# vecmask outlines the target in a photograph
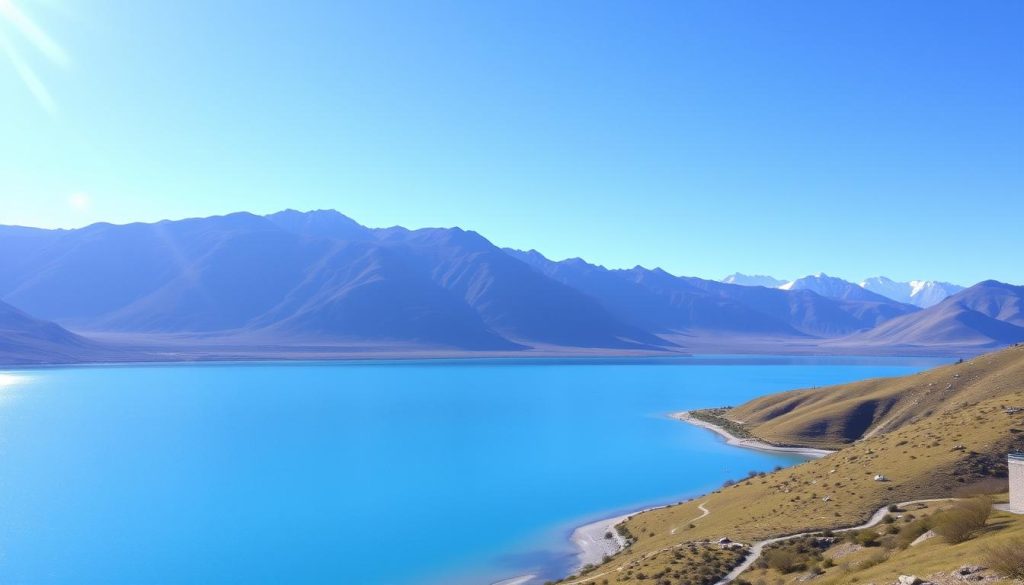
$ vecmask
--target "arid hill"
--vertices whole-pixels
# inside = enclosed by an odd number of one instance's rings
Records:
[[[1024,391],[1024,347],[1012,347],[1002,351],[983,355],[955,364],[904,377],[875,379],[824,388],[797,390],[759,398],[728,411],[725,416],[743,427],[750,434],[776,444],[795,444],[834,448],[865,438],[894,431],[939,413],[957,410],[967,405]]]
[[[620,531],[633,537],[633,544],[605,562],[563,582],[574,585],[610,583],[642,585],[664,579],[668,582],[714,583],[723,573],[688,569],[679,563],[681,552],[724,537],[746,544],[780,536],[856,526],[868,520],[876,510],[900,502],[955,497],[983,490],[1005,490],[1006,452],[1024,449],[1024,347],[1013,347],[968,361],[909,376],[778,394],[738,407],[727,415],[743,421],[745,415],[756,421],[741,428],[758,439],[839,447],[838,451],[823,458],[769,473],[753,471],[713,492],[682,503],[637,514],[621,525]],[[1006,515],[996,519],[977,542],[955,547],[937,542],[904,555],[901,548],[883,553],[874,565],[837,566],[826,570],[821,580],[830,584],[860,581],[860,573],[876,575],[878,583],[893,583],[911,562],[930,571],[953,571],[965,564],[978,564],[978,548],[1020,533],[1022,524]],[[792,421],[788,429],[781,421]]]

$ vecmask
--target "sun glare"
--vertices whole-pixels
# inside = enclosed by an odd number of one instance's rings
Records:
[[[61,67],[69,66],[70,60],[64,49],[45,32],[33,19],[11,0],[0,0],[0,46],[18,75],[40,106],[52,114],[56,112],[56,103],[46,86],[18,47],[18,40],[25,42],[52,63]],[[9,31],[17,34],[8,35]]]
[[[76,211],[83,211],[87,210],[90,204],[90,198],[88,194],[82,192],[78,192],[70,195],[68,202],[71,208]]]
[[[0,372],[0,389],[5,389],[27,381],[27,377],[18,375]]]

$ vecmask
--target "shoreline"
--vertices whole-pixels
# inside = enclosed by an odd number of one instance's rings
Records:
[[[641,509],[630,513],[617,515],[579,526],[572,531],[570,540],[577,549],[577,566],[566,578],[576,575],[585,566],[589,564],[597,565],[602,563],[605,556],[615,555],[626,548],[625,540],[618,533],[615,526],[638,514],[664,507],[664,505]],[[836,452],[830,450],[807,447],[780,447],[754,439],[747,439],[736,437],[720,426],[693,417],[688,410],[668,414],[670,418],[705,429],[717,435],[731,446],[764,452],[798,455],[812,459],[821,458]],[[492,585],[527,585],[537,579],[537,575],[524,575],[498,582]],[[604,538],[607,532],[612,532],[612,539]]]
[[[756,439],[740,438],[733,435],[725,429],[712,423],[698,419],[692,416],[689,411],[681,411],[668,415],[672,418],[710,431],[724,439],[726,443],[732,446],[765,452],[792,454],[817,459],[835,453],[835,451],[808,447],[780,447]]]
[[[606,556],[613,556],[628,547],[625,540],[614,527],[638,514],[665,507],[670,504],[645,507],[631,512],[601,519],[578,526],[572,530],[570,541],[577,549],[575,554],[576,564],[572,571],[565,575],[566,579],[576,575],[587,565],[598,565],[604,562]],[[525,574],[495,582],[490,585],[531,585],[542,582],[537,574]],[[613,538],[604,537],[609,531]]]
[[[605,556],[612,556],[626,547],[626,541],[618,532],[615,527],[636,514],[653,508],[649,508],[635,512],[602,519],[575,528],[571,535],[570,540],[577,548],[577,566],[573,571],[577,572],[589,564],[597,565],[603,562]],[[606,538],[607,533],[611,533],[612,538]]]
[[[522,350],[457,350],[422,348],[394,349],[374,347],[360,348],[339,348],[328,346],[287,345],[271,348],[225,344],[214,348],[203,346],[151,346],[129,351],[116,351],[121,346],[114,345],[110,354],[92,354],[78,358],[60,361],[13,358],[6,354],[0,354],[0,369],[50,369],[83,367],[252,364],[282,364],[308,362],[339,363],[396,363],[426,361],[447,361],[468,362],[494,360],[535,360],[539,362],[565,360],[598,362],[620,359],[625,361],[726,359],[735,358],[760,359],[827,359],[832,358],[952,360],[958,357],[978,355],[978,351],[967,348],[957,348],[939,351],[881,352],[866,352],[855,348],[845,352],[821,352],[749,350],[714,348],[698,351],[585,349],[562,347],[538,347]]]
[[[533,580],[537,578],[537,575],[530,574],[502,580],[494,583],[491,585],[527,585]]]

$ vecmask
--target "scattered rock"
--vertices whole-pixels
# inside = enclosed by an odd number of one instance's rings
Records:
[[[965,565],[956,570],[948,572],[941,572],[929,575],[925,584],[931,583],[935,585],[964,585],[965,583],[990,584],[1001,583],[1006,582],[1001,580],[998,576],[987,572],[985,567],[970,565]]]
[[[841,543],[832,547],[826,551],[823,556],[836,560],[858,552],[865,548],[861,546],[853,543]]]
[[[985,570],[985,567],[974,565],[966,565],[961,567],[956,571],[960,575],[973,575]]]
[[[815,545],[821,548],[828,548],[835,544],[839,539],[836,537],[815,537]]]
[[[928,540],[937,536],[935,532],[931,530],[927,531],[913,541],[910,545],[911,547],[916,546]]]

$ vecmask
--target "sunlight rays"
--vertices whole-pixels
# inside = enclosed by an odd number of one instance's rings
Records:
[[[35,98],[39,105],[52,115],[56,113],[56,104],[48,90],[29,65],[23,60],[21,56],[9,41],[4,36],[0,35],[0,43],[12,65],[22,81]]]
[[[42,108],[53,116],[57,110],[57,105],[47,87],[16,46],[14,40],[8,37],[7,30],[12,29],[25,41],[52,63],[60,67],[67,67],[70,63],[70,58],[61,46],[54,40],[11,0],[0,0],[0,45],[19,77]]]

